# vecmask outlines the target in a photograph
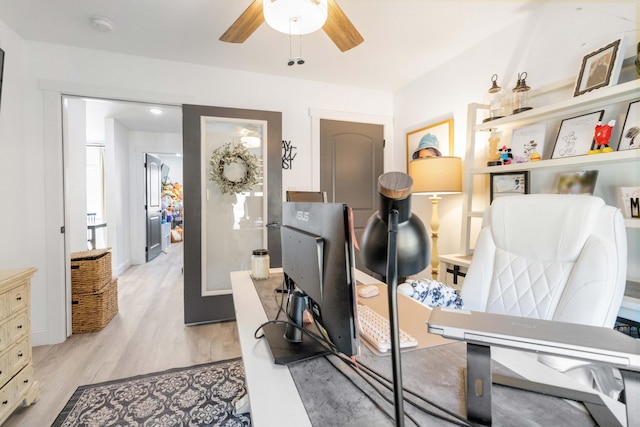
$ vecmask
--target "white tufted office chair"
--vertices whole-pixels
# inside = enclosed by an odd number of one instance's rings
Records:
[[[619,209],[605,205],[603,200],[597,197],[579,195],[537,194],[497,198],[484,215],[483,224],[461,294],[466,309],[598,326],[613,327],[623,297],[626,280],[627,248],[624,222]]]
[[[598,197],[579,195],[536,194],[530,195],[502,197],[495,200],[485,213],[471,264],[466,275],[461,294],[466,309],[596,326],[613,327],[623,298],[626,281],[627,249],[625,226],[620,210],[606,204]],[[542,362],[562,372],[579,365],[574,361],[552,356],[539,356]]]

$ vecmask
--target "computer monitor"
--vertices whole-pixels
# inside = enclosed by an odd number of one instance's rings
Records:
[[[358,331],[355,314],[357,301],[356,296],[355,261],[350,220],[350,210],[347,205],[338,203],[284,202],[283,206],[281,231],[282,263],[285,279],[291,282],[294,290],[290,295],[288,316],[290,321],[303,327],[302,311],[306,308],[325,333],[337,351],[349,356],[356,355],[358,347]],[[276,363],[287,364],[309,359],[327,353],[326,348],[319,345],[311,338],[300,332],[298,328],[279,324],[270,324],[263,328]]]

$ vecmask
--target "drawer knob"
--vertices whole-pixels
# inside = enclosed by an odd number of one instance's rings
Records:
[[[21,325],[17,325],[17,329],[22,329],[23,325],[19,324]]]
[[[26,379],[23,381],[26,385],[29,381],[29,379]]]
[[[20,351],[19,353],[18,351],[18,357],[22,357],[23,355],[24,354]]]
[[[22,299],[21,295],[20,297],[19,295],[16,299],[17,301],[21,301]]]
[[[4,405],[8,404],[8,400],[5,400],[1,403]]]

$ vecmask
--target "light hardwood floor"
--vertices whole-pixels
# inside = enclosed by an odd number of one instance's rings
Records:
[[[34,377],[40,384],[40,400],[32,406],[19,409],[7,420],[3,427],[11,426],[30,427],[50,426],[78,386],[174,368],[239,357],[241,353],[235,321],[195,326],[184,326],[183,293],[183,243],[175,243],[170,245],[167,251],[148,263],[131,267],[118,278],[118,290],[119,312],[105,328],[98,332],[72,335],[62,344],[33,347]]]

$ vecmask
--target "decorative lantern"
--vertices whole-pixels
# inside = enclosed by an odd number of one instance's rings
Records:
[[[525,80],[527,76],[527,72],[523,72],[518,74],[518,78],[516,86],[512,89],[513,95],[512,102],[513,110],[513,114],[515,114],[532,109],[533,108],[528,105],[529,101],[529,92],[531,88],[527,85]]]
[[[489,117],[484,120],[484,122],[497,119],[505,116],[506,115],[505,111],[506,97],[504,92],[500,86],[498,86],[497,81],[498,77],[496,73],[491,77],[492,85],[488,91],[485,102],[489,107]]]

